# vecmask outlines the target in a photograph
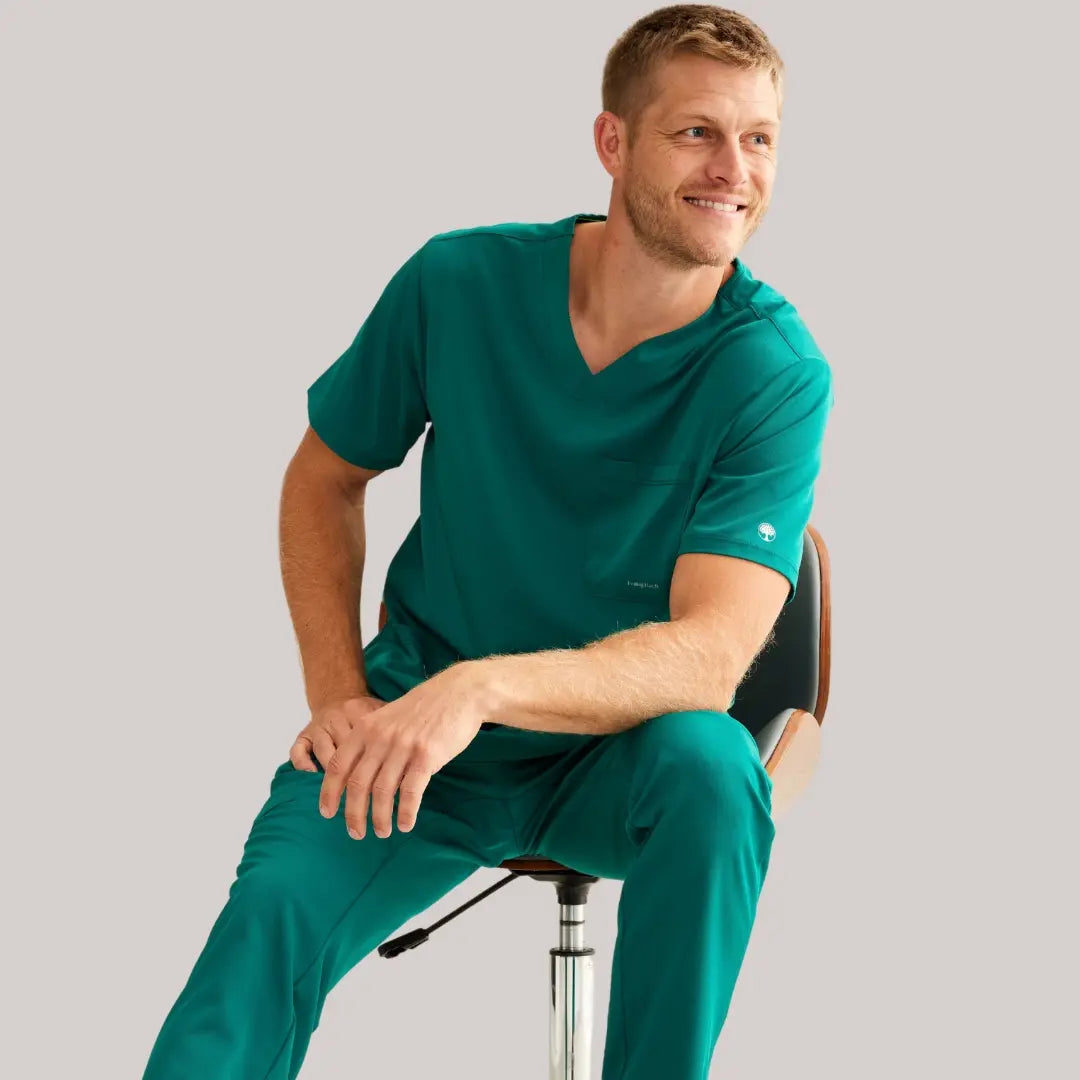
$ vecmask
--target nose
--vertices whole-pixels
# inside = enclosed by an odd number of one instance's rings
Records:
[[[718,143],[715,153],[710,158],[707,165],[710,181],[722,181],[728,188],[738,189],[749,181],[749,173],[742,150],[737,140],[722,138]]]

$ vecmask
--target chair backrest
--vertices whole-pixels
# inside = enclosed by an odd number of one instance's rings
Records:
[[[802,557],[794,596],[778,617],[769,640],[737,689],[730,713],[754,734],[785,709],[798,708],[811,713],[821,725],[828,697],[830,657],[830,579],[828,554],[823,540],[817,530],[808,525],[804,532]]]

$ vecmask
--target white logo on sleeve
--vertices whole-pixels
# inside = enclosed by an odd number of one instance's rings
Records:
[[[776,532],[773,526],[767,522],[763,522],[758,525],[757,530],[760,537],[767,542],[771,542],[775,540],[776,536]]]

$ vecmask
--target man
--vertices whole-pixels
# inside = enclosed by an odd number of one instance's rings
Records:
[[[281,570],[301,655],[311,717],[275,774],[219,918],[153,1049],[145,1079],[283,1080],[297,1076],[329,990],[381,942],[480,868],[531,853],[622,882],[602,1080],[705,1080],[751,931],[774,835],[770,783],[751,735],[730,713],[737,687],[794,590],[832,392],[830,370],[793,308],[736,258],[767,210],[776,166],[782,92],[781,61],[757,26],[734,12],[694,5],[661,9],[633,24],[608,55],[594,144],[613,183],[608,214],[576,213],[555,222],[460,229],[432,237],[397,270],[347,351],[308,388],[309,427],[286,473],[281,510]],[[358,626],[366,484],[399,464],[425,428],[420,516],[388,568],[385,627],[364,647]]]

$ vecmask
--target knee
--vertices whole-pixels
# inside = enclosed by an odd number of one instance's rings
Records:
[[[663,714],[646,721],[630,731],[637,734],[635,750],[640,781],[644,784],[653,786],[658,796],[669,806],[679,806],[692,817],[711,823],[719,818],[742,823],[755,817],[768,820],[771,829],[771,782],[762,765],[756,744],[747,729],[728,713],[709,710],[695,710]]]

